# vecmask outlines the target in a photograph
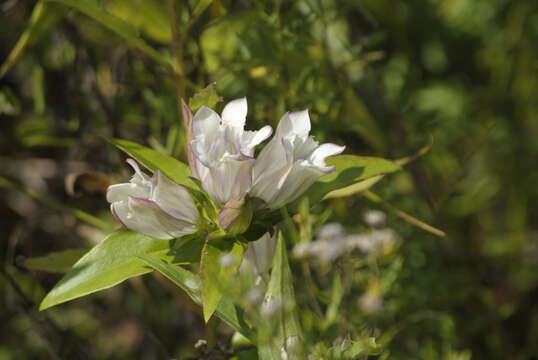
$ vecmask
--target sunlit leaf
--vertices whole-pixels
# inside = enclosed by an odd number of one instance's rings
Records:
[[[271,336],[263,331],[260,332],[258,342],[258,353],[260,360],[272,360],[281,359],[282,351],[291,352],[290,358],[296,358],[302,347],[300,343],[303,339],[296,306],[292,275],[288,260],[286,248],[282,233],[279,233],[273,261],[273,266],[269,283],[264,299],[263,305],[266,309],[266,312],[271,312],[270,320],[276,322],[276,333]],[[293,343],[293,349],[289,348],[291,343]],[[267,311],[268,307],[273,309]]]
[[[176,251],[172,248],[173,240],[169,241],[154,239],[145,235],[128,230],[121,230],[111,234],[85,254],[44,298],[40,306],[40,311],[61,303],[111,287],[131,277],[147,273],[151,271],[138,256],[149,255],[177,263],[187,263],[199,260],[202,242],[195,239],[187,242]]]
[[[197,187],[189,177],[191,175],[189,167],[180,161],[170,156],[157,151],[129,141],[125,140],[109,138],[108,141],[136,160],[151,171],[155,171],[158,169],[165,175],[176,183],[184,185],[191,188],[195,188]]]
[[[364,157],[352,155],[340,155],[327,158],[326,163],[335,167],[335,172],[322,177],[312,185],[306,193],[312,205],[324,198],[337,197],[341,195],[349,195],[368,188],[381,179],[379,176],[400,170],[401,166],[393,162],[382,158],[368,157]]]
[[[242,246],[237,242],[224,247],[216,246],[212,241],[208,241],[204,246],[202,253],[200,265],[202,284],[203,308],[204,320],[207,322],[215,311],[223,295],[222,290],[222,284],[227,282],[230,277],[235,275],[241,262],[243,251]],[[224,256],[231,256],[230,260],[225,260]]]

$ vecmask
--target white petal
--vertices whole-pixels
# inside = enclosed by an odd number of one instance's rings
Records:
[[[125,200],[130,196],[139,197],[149,197],[150,193],[143,187],[134,183],[121,183],[119,184],[115,184],[108,187],[106,195],[106,198],[109,203]]]
[[[192,123],[192,128],[194,136],[196,137],[203,134],[209,136],[215,132],[220,126],[220,118],[217,113],[205,106],[203,106],[195,113]]]
[[[243,128],[246,120],[247,111],[248,109],[246,97],[242,97],[244,98],[237,99],[230,102],[224,107],[222,114],[222,121],[223,125],[229,125],[235,127]]]
[[[325,174],[323,171],[316,167],[311,166],[307,161],[299,161],[294,164],[292,168],[281,187],[279,191],[268,205],[272,209],[276,209],[296,199],[306,191],[317,179]]]
[[[331,143],[325,143],[320,146],[311,153],[310,159],[313,164],[322,167],[326,167],[324,160],[327,157],[339,154],[343,152],[346,146],[341,146]]]
[[[189,193],[186,188],[170,180],[158,170],[154,175],[156,178],[156,184],[151,195],[150,200],[155,201],[160,208],[173,217],[180,219],[193,224],[197,223],[199,216],[198,211]]]
[[[249,193],[253,197],[255,197],[263,200],[267,203],[271,203],[272,201],[280,190],[288,174],[292,167],[292,164],[285,164],[275,171],[268,173],[264,173],[260,176],[256,178]]]
[[[113,213],[128,229],[136,231],[155,238],[162,239],[171,239],[172,237],[161,229],[159,224],[155,224],[151,222],[149,222],[145,219],[135,218],[133,211],[130,208],[128,200],[117,202],[112,204],[111,208]]]
[[[174,218],[163,211],[155,202],[146,199],[130,197],[128,201],[128,213],[125,220],[117,213],[127,227],[133,230],[161,239],[168,239],[181,236],[195,231],[195,227],[191,224],[185,222]]]
[[[213,200],[220,204],[224,204],[229,200],[240,196],[249,190],[251,183],[251,171],[254,161],[253,159],[237,159],[232,157],[228,157],[215,164],[209,170],[210,174],[207,178],[204,188]]]
[[[145,187],[147,191],[151,191],[151,184],[149,176],[142,172],[136,161],[130,158],[129,158],[125,161],[134,169],[135,173],[131,179],[130,182]]]
[[[276,136],[281,137],[285,137],[295,135],[295,136],[304,137],[308,136],[311,129],[310,119],[307,110],[300,111],[287,113],[280,119],[276,132]]]
[[[195,158],[196,162],[201,163],[202,165],[207,167],[210,166],[209,149],[207,149],[204,137],[205,136],[201,135],[190,143],[190,147],[191,151]],[[197,170],[199,173],[199,164],[197,164]]]
[[[252,156],[254,152],[254,148],[259,144],[271,136],[272,132],[271,126],[267,125],[257,131],[244,131],[241,141],[242,142],[241,147],[241,151],[246,155]]]

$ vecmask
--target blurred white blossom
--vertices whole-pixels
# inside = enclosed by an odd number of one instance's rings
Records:
[[[311,242],[301,242],[296,245],[293,250],[294,255],[299,258],[308,257],[313,257],[324,263],[331,263],[339,257],[356,249],[363,253],[372,253],[381,254],[391,249],[395,243],[397,238],[395,232],[391,229],[378,229],[362,234],[357,234],[347,235],[342,225],[335,223],[330,223],[321,227],[315,240]]]
[[[386,218],[386,214],[383,212],[379,210],[370,210],[366,212],[365,212],[363,216],[364,216],[364,220],[367,225],[374,227],[381,227],[385,225]]]
[[[179,237],[196,231],[199,218],[199,213],[194,202],[186,188],[170,180],[158,170],[150,177],[142,172],[135,160],[127,159],[128,164],[136,171],[129,183],[114,184],[107,189],[107,201],[111,203],[111,211],[116,218],[129,229],[160,239],[169,239]]]

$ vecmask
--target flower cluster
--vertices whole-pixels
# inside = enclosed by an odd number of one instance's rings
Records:
[[[231,209],[235,211],[244,204],[245,197],[260,199],[263,207],[274,210],[296,199],[321,176],[334,171],[334,167],[325,165],[325,158],[342,152],[345,147],[332,144],[318,144],[310,134],[310,119],[307,111],[289,112],[281,118],[273,137],[255,159],[255,147],[271,136],[273,128],[266,126],[257,131],[244,130],[248,106],[246,97],[228,102],[220,116],[208,107],[202,106],[188,124],[188,137],[189,163],[192,175],[199,180],[204,190],[221,212]],[[134,160],[127,160],[135,170],[135,174],[129,183],[113,185],[108,190],[107,197],[114,215],[128,228],[161,239],[168,239],[196,232],[200,215],[188,189],[171,181],[157,170],[151,178],[141,172]],[[228,222],[229,216],[218,216]]]

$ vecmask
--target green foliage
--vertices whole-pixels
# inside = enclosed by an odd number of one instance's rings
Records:
[[[192,300],[201,305],[203,303],[202,298],[202,285],[199,276],[177,265],[171,264],[162,259],[146,256],[139,257],[149,266],[165,276],[175,284],[186,292]],[[217,316],[223,320],[235,330],[247,337],[250,337],[252,331],[248,326],[245,321],[242,313],[235,304],[225,297],[220,299],[216,305],[214,310]]]
[[[4,55],[0,72],[0,181],[4,269],[0,280],[2,319],[0,358],[183,358],[196,356],[192,345],[199,339],[226,344],[230,330],[211,322],[205,327],[202,312],[189,301],[202,302],[197,264],[184,268],[174,265],[168,242],[159,242],[156,258],[131,248],[133,259],[118,260],[119,274],[111,270],[85,290],[111,286],[125,276],[149,271],[148,264],[176,283],[181,289],[172,288],[159,277],[132,278],[131,284],[39,313],[32,311],[58,276],[25,269],[18,260],[70,248],[106,247],[109,241],[96,245],[113,225],[103,193],[66,195],[63,186],[67,174],[100,171],[120,180],[128,177],[121,155],[102,144],[102,137],[125,138],[145,146],[123,142],[124,150],[151,170],[165,165],[168,177],[197,190],[197,185],[188,179],[186,142],[178,98],[192,98],[191,107],[214,106],[218,101],[249,97],[248,129],[275,125],[284,112],[308,108],[316,140],[346,145],[346,154],[368,155],[347,164],[315,185],[308,201],[300,200],[289,209],[292,216],[280,224],[289,250],[297,244],[315,243],[320,226],[328,221],[342,223],[349,234],[368,234],[377,230],[361,219],[370,208],[387,210],[386,224],[397,232],[401,240],[375,254],[351,251],[331,263],[289,256],[297,313],[309,356],[327,359],[377,356],[381,359],[496,359],[527,359],[537,355],[538,317],[535,302],[538,279],[536,270],[537,172],[538,145],[532,135],[538,133],[536,62],[538,37],[535,2],[524,0],[437,0],[433,1],[323,0],[274,1],[44,0],[4,2],[0,12],[0,53]],[[244,334],[266,323],[270,334],[278,333],[245,294],[253,282],[238,273],[232,278],[237,286],[221,285],[223,296],[214,314]],[[431,135],[436,142],[427,155],[400,169],[401,161],[385,161],[414,153]],[[242,234],[251,242],[268,229],[261,227]],[[448,234],[444,238],[434,237],[426,222]],[[208,203],[209,217],[216,222],[217,212]],[[199,253],[203,240],[189,242]],[[216,85],[197,96],[198,91],[214,81]],[[236,357],[248,360],[256,355],[240,353]],[[65,269],[68,263],[45,261]],[[102,262],[92,256],[90,269]],[[197,283],[197,293],[184,285]],[[67,283],[84,280],[76,275]],[[242,321],[254,325],[247,331]]]
[[[304,337],[302,333],[298,317],[298,310],[296,306],[292,275],[288,261],[286,246],[282,235],[280,232],[277,236],[277,241],[270,280],[263,300],[262,309],[271,320],[271,326],[265,326],[260,324],[258,336],[258,355],[260,360],[277,360],[282,358],[282,353],[291,358],[301,358],[304,353],[303,345]]]
[[[131,277],[144,274],[151,271],[138,256],[149,255],[177,263],[187,263],[198,261],[201,248],[199,239],[193,239],[174,251],[172,241],[159,240],[128,230],[120,230],[108,236],[74,264],[72,268],[45,297],[41,303],[40,310],[44,310],[61,303],[111,287]]]
[[[130,45],[139,49],[153,58],[166,68],[171,69],[171,63],[166,57],[162,55],[146,43],[140,36],[137,30],[128,23],[117,17],[111,14],[99,7],[97,2],[92,0],[42,0],[46,2],[56,2],[75,9],[92,18],[112,31],[125,39]]]
[[[338,196],[338,192],[345,192],[347,196],[365,189],[381,179],[379,176],[400,170],[400,166],[393,162],[381,158],[363,157],[352,155],[338,155],[327,159],[327,165],[335,167],[335,172],[325,175],[313,184],[306,194],[312,204],[315,204],[326,196],[331,197]]]
[[[196,93],[193,97],[189,99],[189,107],[192,112],[196,112],[200,107],[204,105],[208,107],[213,109],[217,103],[223,100],[218,96],[215,83],[213,83]]]
[[[165,175],[176,183],[184,185],[190,188],[195,188],[196,186],[190,178],[189,180],[190,172],[189,167],[183,163],[169,156],[141,145],[128,141],[120,139],[109,139],[107,140],[127,154],[132,157],[152,172],[158,169]]]
[[[208,240],[205,244],[202,250],[200,265],[202,285],[203,310],[204,320],[208,322],[222,298],[222,287],[232,283],[228,280],[235,276],[241,263],[243,252],[243,248],[241,244],[229,241],[228,243],[214,244],[215,240]]]

